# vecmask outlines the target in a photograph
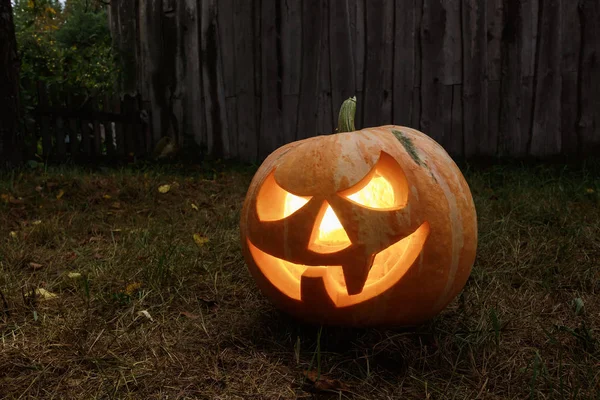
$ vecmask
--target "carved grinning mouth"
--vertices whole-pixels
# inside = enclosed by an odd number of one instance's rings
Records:
[[[344,278],[344,274],[341,266],[311,266],[296,264],[268,254],[254,245],[247,238],[247,244],[255,263],[264,275],[280,292],[295,300],[303,300],[303,287],[316,279],[321,280],[328,296],[336,307],[347,307],[380,295],[395,285],[415,263],[421,252],[430,230],[428,222],[424,222],[412,233],[376,254],[365,284],[361,292],[356,294],[349,294]]]

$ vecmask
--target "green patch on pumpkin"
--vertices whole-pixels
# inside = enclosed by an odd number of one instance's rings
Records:
[[[391,130],[394,135],[400,142],[404,147],[407,152],[415,162],[420,166],[424,166],[424,165],[411,138],[407,137],[404,133],[398,130]]]

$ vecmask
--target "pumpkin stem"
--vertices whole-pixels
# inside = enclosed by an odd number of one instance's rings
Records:
[[[337,133],[346,132],[351,132],[356,130],[354,122],[356,109],[356,96],[353,96],[344,101],[340,109],[338,121]]]

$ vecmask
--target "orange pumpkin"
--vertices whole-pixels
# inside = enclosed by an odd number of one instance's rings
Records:
[[[306,321],[318,323],[357,326],[404,326],[418,324],[436,315],[461,291],[467,280],[475,258],[477,239],[476,213],[469,187],[457,166],[440,145],[420,131],[400,126],[384,126],[353,131],[355,98],[345,101],[340,114],[340,133],[314,137],[287,144],[274,152],[263,162],[251,182],[241,215],[241,241],[246,263],[259,288],[279,308]]]

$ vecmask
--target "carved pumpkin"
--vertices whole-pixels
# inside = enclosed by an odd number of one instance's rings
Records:
[[[345,101],[340,114],[340,133],[314,137],[285,145],[271,154],[258,169],[250,185],[241,215],[241,242],[247,266],[262,292],[279,308],[309,322],[358,326],[380,325],[393,326],[416,325],[436,315],[461,291],[469,275],[475,258],[477,238],[476,213],[469,188],[457,166],[440,145],[420,131],[400,126],[385,126],[353,131],[355,98]]]

